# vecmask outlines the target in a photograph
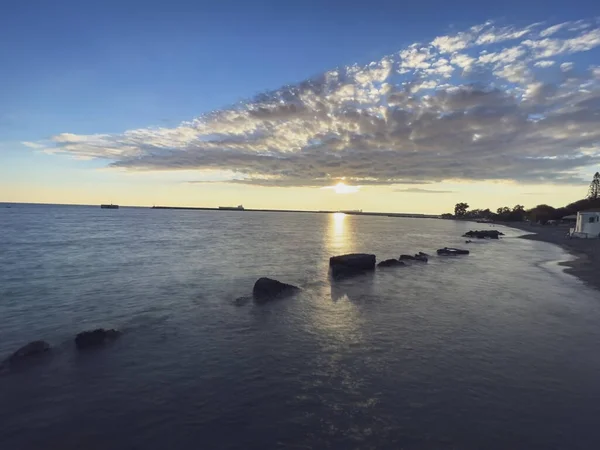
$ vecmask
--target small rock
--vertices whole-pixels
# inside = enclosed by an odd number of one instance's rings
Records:
[[[437,250],[437,254],[440,255],[447,256],[468,255],[469,251],[467,250],[452,248],[445,247],[445,248]]]
[[[418,254],[412,255],[402,254],[399,259],[402,260],[414,261],[427,262],[428,260],[428,256],[426,253],[420,252]]]
[[[42,354],[50,350],[50,345],[45,341],[41,340],[37,340],[29,343],[19,349],[10,356],[7,360],[8,363],[13,364],[17,363],[25,359],[38,355]]]
[[[382,261],[377,264],[377,267],[394,267],[405,266],[405,263],[401,261],[394,259],[388,259],[383,261]]]
[[[253,297],[256,303],[260,303],[292,295],[300,291],[300,288],[292,285],[280,282],[270,278],[263,277],[256,281],[253,290]]]
[[[108,341],[113,340],[120,336],[121,332],[114,329],[106,329],[100,328],[92,331],[85,331],[80,333],[76,335],[75,342],[77,349],[81,350],[92,347],[100,346]]]

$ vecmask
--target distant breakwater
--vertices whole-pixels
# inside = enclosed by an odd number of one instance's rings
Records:
[[[237,212],[241,213],[248,212],[259,212],[282,213],[300,213],[323,214],[327,214],[342,213],[348,215],[373,216],[393,217],[416,218],[440,218],[439,215],[400,213],[369,212],[347,211],[321,210],[292,210],[270,209],[234,209],[225,209],[206,207],[190,207],[168,206],[154,206],[150,209],[171,210],[191,210],[208,211],[231,212]]]

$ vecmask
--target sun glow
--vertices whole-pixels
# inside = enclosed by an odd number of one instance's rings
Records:
[[[336,185],[332,186],[328,186],[323,189],[329,189],[333,190],[337,194],[349,194],[358,192],[360,188],[360,186],[351,186],[347,185],[343,182],[339,181]]]

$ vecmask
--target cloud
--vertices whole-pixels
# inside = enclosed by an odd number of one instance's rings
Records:
[[[543,30],[539,33],[541,37],[547,37],[552,35],[564,28],[570,24],[570,22],[565,22],[563,23],[554,25],[547,28]]]
[[[26,142],[22,142],[22,145],[26,146],[26,147],[38,150],[42,150],[46,148],[46,145],[41,143],[32,142],[24,141]]]
[[[548,60],[541,60],[543,61],[538,61],[534,63],[534,67],[547,68],[552,66],[556,63],[554,61]]]
[[[570,62],[565,62],[560,65],[560,70],[564,72],[568,72],[572,70],[574,66],[574,63]]]
[[[416,193],[425,194],[441,194],[452,193],[455,191],[443,190],[437,190],[418,188],[403,188],[401,189],[394,189],[394,192]]]
[[[565,54],[569,54],[588,51],[596,47],[600,46],[600,29],[596,28],[573,37],[565,39],[559,39],[549,38],[538,40],[525,40],[522,44],[532,50],[535,58],[551,58],[558,55]]]
[[[262,93],[233,107],[212,111],[173,127],[140,128],[114,134],[80,135],[64,132],[44,142],[28,143],[52,154],[104,160],[109,168],[131,171],[161,171],[196,170],[199,182],[210,181],[215,171],[229,176],[214,182],[263,186],[331,186],[341,179],[351,186],[421,184],[451,180],[510,180],[522,183],[582,183],[581,170],[600,163],[600,68],[583,66],[575,75],[533,69],[553,66],[555,57],[575,71],[585,58],[572,58],[577,63],[565,63],[564,56],[579,52],[590,52],[588,60],[598,60],[600,29],[592,22],[579,22],[559,26],[536,24],[521,28],[502,26],[487,22],[456,33],[434,38],[428,43],[418,43],[365,65],[352,64],[322,73],[299,83]]]

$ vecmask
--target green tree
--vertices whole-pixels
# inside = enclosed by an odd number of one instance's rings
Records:
[[[523,221],[526,215],[524,206],[522,205],[515,205],[509,215],[509,220],[512,221]]]
[[[588,194],[588,198],[591,200],[595,200],[599,198],[600,198],[600,173],[596,172],[590,185]]]
[[[466,214],[469,207],[469,205],[468,204],[463,202],[464,203],[457,203],[455,206],[454,213],[456,217],[464,217]]]
[[[531,222],[538,222],[544,224],[550,220],[554,219],[556,215],[556,209],[546,204],[542,204],[537,206],[529,211],[529,214]]]

